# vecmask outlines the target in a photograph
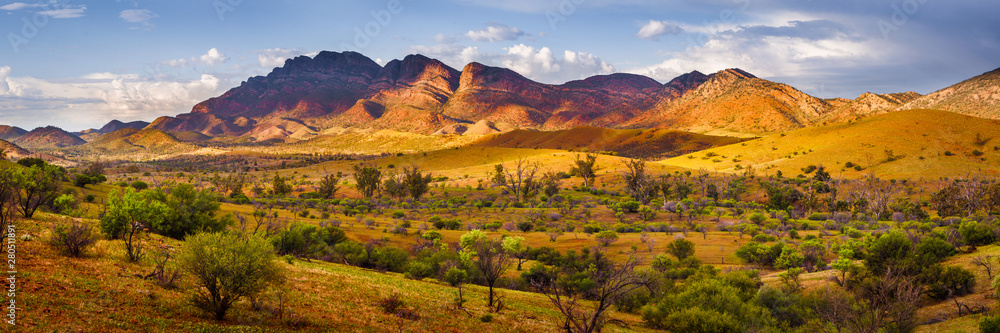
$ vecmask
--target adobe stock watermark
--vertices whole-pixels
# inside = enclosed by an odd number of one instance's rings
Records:
[[[342,41],[340,46],[342,50],[360,50],[368,47],[374,39],[378,37],[382,32],[386,28],[391,24],[393,17],[403,12],[404,7],[400,0],[391,0],[386,3],[385,9],[373,10],[370,11],[371,20],[366,23],[363,27],[354,27],[354,32],[353,45]],[[413,1],[411,0],[404,0],[407,2]]]
[[[20,31],[12,32],[8,32],[7,37],[13,51],[19,54],[23,46],[29,43],[30,40],[38,36],[42,28],[46,26],[52,18],[50,14],[59,10],[72,9],[69,4],[55,3],[41,3],[36,6],[37,10],[29,17],[21,17],[20,21],[22,23]]]
[[[893,11],[888,20],[880,19],[877,23],[879,29],[885,39],[888,40],[890,33],[897,31],[910,20],[911,16],[915,15],[928,0],[905,0],[900,4],[892,4],[891,7]]]
[[[733,24],[737,22],[738,14],[745,14],[751,5],[751,0],[731,0],[733,5],[737,5],[737,9],[735,10],[728,8],[720,10],[717,19],[703,21],[703,26],[710,27],[714,30],[720,30],[723,25]],[[708,38],[712,35],[708,34],[686,34],[686,40],[684,43],[689,46],[703,45],[708,42]]]
[[[235,9],[243,3],[243,0],[213,0],[212,5],[217,14],[220,21],[225,21],[226,14],[235,11]]]
[[[564,22],[571,16],[576,13],[578,7],[587,1],[585,0],[562,0],[557,7],[557,10],[549,10],[545,12],[545,16],[548,21],[551,30],[557,30],[557,24]]]
[[[16,298],[17,288],[16,251],[16,231],[14,223],[8,225],[7,230],[3,231],[6,236],[7,240],[6,252],[8,253],[7,260],[8,269],[7,274],[8,276],[5,280],[8,286],[7,291],[7,301],[4,307],[5,317],[7,317],[6,322],[10,325],[15,325],[17,314]]]

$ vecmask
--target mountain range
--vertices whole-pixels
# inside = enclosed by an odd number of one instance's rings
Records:
[[[694,71],[662,84],[646,76],[622,73],[595,76],[558,85],[545,84],[531,80],[509,69],[470,63],[459,71],[437,60],[420,55],[413,55],[381,65],[357,52],[321,52],[312,58],[304,56],[290,59],[267,75],[253,77],[222,95],[197,104],[190,113],[156,119],[150,126],[167,132],[194,131],[207,135],[249,136],[257,140],[279,138],[306,139],[332,127],[358,127],[430,134],[461,133],[474,128],[477,134],[509,131],[515,129],[560,130],[583,126],[610,128],[664,128],[697,132],[743,136],[753,136],[811,126],[819,123],[891,111],[921,95],[914,93],[876,95],[876,101],[825,100],[811,96],[787,85],[765,80],[738,69],[730,69],[707,75]]]
[[[50,126],[29,131],[0,124],[0,138],[28,149],[48,149],[79,145],[121,129],[156,129],[184,142],[198,142],[221,136],[238,138],[235,142],[295,142],[342,131],[346,128],[395,131],[422,134],[484,134],[508,132],[516,129],[554,131],[585,127],[620,129],[656,128],[726,136],[755,137],[802,128],[848,121],[905,109],[939,109],[983,118],[1000,119],[1000,68],[924,96],[914,92],[880,94],[865,93],[852,100],[843,98],[821,99],[786,84],[769,81],[737,68],[706,74],[694,70],[662,84],[642,75],[621,73],[594,76],[557,85],[535,82],[509,69],[469,63],[460,71],[434,59],[415,54],[381,65],[358,52],[321,52],[314,57],[300,56],[289,60],[265,76],[252,77],[221,95],[196,104],[190,113],[159,117],[151,123],[113,121],[102,127],[72,134]]]

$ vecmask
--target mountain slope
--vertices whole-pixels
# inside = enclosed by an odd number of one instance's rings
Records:
[[[831,105],[820,99],[808,95],[790,86],[761,79],[739,69],[728,69],[713,74],[701,85],[675,100],[664,100],[659,103],[649,112],[638,117],[626,124],[631,127],[666,127],[704,133],[745,134],[769,133],[810,126],[832,110]]]
[[[1000,119],[1000,68],[972,78],[922,97],[905,104],[901,109],[939,109],[989,119]]]
[[[726,172],[744,172],[746,167],[751,167],[758,173],[772,174],[779,169],[786,177],[802,173],[801,169],[811,165],[824,165],[834,177],[854,178],[870,173],[891,178],[927,178],[950,177],[980,170],[992,174],[1000,173],[1000,121],[977,118],[939,110],[904,110],[875,116],[852,122],[802,129],[673,158],[660,162],[668,165]],[[847,162],[861,167],[861,171],[848,166]]]
[[[14,140],[23,135],[27,133],[27,131],[18,127],[5,125],[0,125],[0,140]]]
[[[12,142],[19,146],[30,149],[47,149],[60,148],[84,144],[87,142],[82,139],[57,127],[51,126],[37,128],[21,136]]]
[[[897,110],[906,103],[921,97],[920,93],[911,92],[888,94],[877,94],[866,92],[858,97],[854,100],[840,100],[836,101],[826,100],[834,109],[834,111],[821,119],[826,122],[839,122],[891,112]]]

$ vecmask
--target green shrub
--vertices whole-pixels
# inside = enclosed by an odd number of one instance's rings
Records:
[[[771,235],[765,234],[758,234],[754,236],[753,236],[752,240],[755,242],[763,243],[776,241],[777,239],[776,237]]]
[[[681,239],[676,239],[666,245],[666,251],[680,260],[683,260],[691,256],[695,253],[694,243],[684,238],[679,238]]]
[[[1000,315],[995,315],[991,316],[985,316],[980,320],[979,324],[979,328],[981,333],[1000,333]]]
[[[280,255],[293,255],[321,259],[326,255],[333,252],[332,247],[341,242],[347,240],[346,235],[343,230],[334,226],[319,227],[314,225],[301,223],[297,223],[292,225],[287,229],[280,232],[270,239],[271,243]]]
[[[976,284],[975,277],[971,272],[960,267],[954,266],[949,266],[942,268],[939,264],[925,269],[921,275],[925,277],[926,289],[926,293],[931,297],[940,300],[944,300],[949,298],[967,295],[973,292]]]
[[[93,231],[90,225],[82,223],[73,222],[68,224],[54,224],[52,228],[52,234],[49,243],[64,254],[73,257],[80,257],[86,250],[90,246],[98,240],[98,236]]]
[[[218,232],[224,230],[229,225],[233,223],[232,215],[217,216],[221,204],[219,195],[207,189],[197,190],[191,184],[179,184],[169,190],[169,195],[161,190],[151,190],[143,191],[144,196],[163,203],[169,208],[167,214],[152,224],[152,230],[159,234],[176,239],[182,239],[186,236],[201,232]]]
[[[600,231],[597,235],[593,236],[601,245],[607,247],[612,243],[618,241],[619,237],[615,231],[611,230]]]
[[[966,221],[959,226],[959,233],[962,235],[963,239],[967,244],[976,246],[989,245],[996,241],[995,228],[986,223],[982,223],[974,221]]]
[[[281,282],[284,278],[282,268],[276,264],[272,247],[260,238],[243,239],[232,233],[205,233],[187,237],[182,247],[183,249],[177,259],[178,265],[194,277],[197,286],[194,290],[192,301],[195,306],[209,313],[217,320],[222,320],[232,305],[244,297],[253,297],[268,287]]]
[[[434,267],[430,264],[418,261],[410,262],[409,266],[405,274],[405,277],[417,280],[421,280],[430,276],[434,275]]]

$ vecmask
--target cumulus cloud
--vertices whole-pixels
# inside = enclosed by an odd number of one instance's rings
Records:
[[[567,81],[579,79],[598,74],[609,74],[615,71],[614,67],[596,56],[588,53],[565,50],[561,58],[557,58],[554,52],[548,47],[537,48],[520,44],[506,48],[507,54],[500,57],[500,64],[530,78],[548,83],[562,83]]]
[[[869,63],[884,61],[892,57],[890,52],[877,41],[859,36],[846,27],[827,21],[816,21],[802,22],[794,21],[782,26],[744,26],[705,37],[703,43],[689,47],[683,51],[670,53],[668,58],[657,64],[629,71],[648,76],[664,82],[683,74],[696,70],[708,73],[737,66],[758,76],[774,79],[798,78],[798,82],[786,82],[803,89],[825,86],[816,82],[819,78],[840,68],[868,68]],[[839,93],[833,90],[824,93]]]
[[[465,36],[474,41],[483,42],[492,42],[511,41],[516,40],[521,37],[526,33],[515,27],[510,27],[500,23],[494,23],[487,26],[485,29],[476,31],[472,30],[468,31]]]
[[[675,24],[665,21],[650,20],[649,22],[642,26],[637,34],[637,37],[654,41],[658,41],[660,36],[669,34],[672,35],[677,35],[685,31],[681,27]]]
[[[0,96],[6,95],[11,92],[10,83],[8,82],[8,78],[12,70],[10,66],[2,66],[0,69]]]
[[[186,58],[170,60],[162,62],[172,67],[184,67],[189,65],[200,64],[208,66],[214,66],[228,61],[228,58],[216,48],[212,48],[205,54],[198,57]]]
[[[453,67],[461,69],[470,62],[477,62],[492,66],[497,66],[509,68],[528,78],[546,83],[558,84],[599,74],[609,74],[615,71],[615,67],[601,59],[597,56],[589,53],[570,50],[554,51],[548,47],[537,48],[523,44],[502,48],[503,52],[485,52],[474,46],[463,46],[455,44],[437,44],[432,46],[417,45],[411,46],[408,51],[412,53],[417,53],[440,60]]]
[[[21,123],[39,125],[55,123],[69,125],[81,125],[96,126],[113,119],[127,120],[144,119],[148,120],[169,112],[179,113],[189,111],[194,104],[221,93],[220,81],[215,75],[203,74],[198,78],[186,80],[158,81],[142,79],[135,74],[91,73],[78,78],[52,80],[29,77],[11,77],[11,67],[0,67],[0,110],[0,122],[9,122],[16,118]]]
[[[284,62],[289,59],[302,55],[313,56],[319,53],[315,52],[308,52],[298,48],[292,49],[275,48],[273,49],[267,49],[255,51],[253,52],[258,54],[258,64],[262,67],[266,69],[283,66]]]
[[[209,66],[213,66],[224,62],[228,60],[226,56],[220,52],[216,48],[212,48],[204,55],[199,58],[202,63]]]
[[[429,46],[421,45],[414,45],[409,47],[408,52],[420,54],[437,59],[451,66],[461,69],[467,64],[475,61],[489,63],[491,56],[480,54],[478,47],[466,46],[462,46],[455,44],[438,44]]]

